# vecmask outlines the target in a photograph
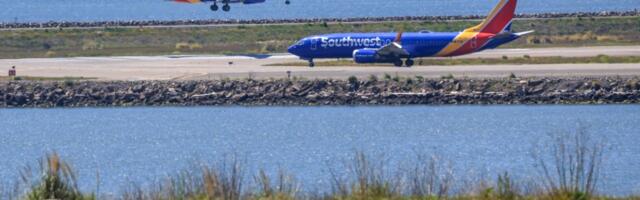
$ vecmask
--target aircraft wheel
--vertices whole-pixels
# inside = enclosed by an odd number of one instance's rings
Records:
[[[226,12],[230,11],[231,7],[227,4],[225,5],[224,5],[222,9],[224,9],[222,10]]]
[[[285,3],[287,5],[289,5],[291,3],[290,0],[286,0]]]
[[[403,65],[403,64],[402,60],[399,59],[393,62],[394,66],[398,67],[402,67]]]
[[[414,65],[414,61],[411,59],[407,59],[405,62],[405,66],[408,67],[412,67]]]
[[[309,62],[309,67],[313,68],[314,66],[315,68],[315,63],[312,61]]]
[[[214,5],[211,5],[210,9],[213,11],[218,11],[219,10],[219,6],[216,4],[212,4]]]

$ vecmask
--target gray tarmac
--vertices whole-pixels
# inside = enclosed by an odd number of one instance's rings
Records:
[[[438,77],[449,74],[459,77],[497,78],[506,76],[512,73],[522,77],[580,77],[603,76],[640,76],[640,64],[565,64],[523,65],[471,65],[449,66],[415,66],[411,68],[398,68],[390,66],[357,66],[319,67],[315,68],[288,66],[281,67],[265,66],[264,65],[279,63],[304,62],[294,56],[286,54],[274,55],[236,55],[232,56],[218,55],[152,56],[102,57],[48,58],[8,59],[0,59],[0,71],[5,71],[15,64],[19,76],[59,77],[90,77],[102,80],[188,80],[234,78],[252,78],[261,79],[286,77],[289,70],[292,76],[310,78],[346,78],[350,76],[366,77],[372,75],[380,76],[385,74],[405,76],[411,76]],[[575,57],[596,56],[602,54],[612,56],[640,56],[640,46],[602,46],[598,47],[542,48],[528,49],[503,49],[491,50],[455,58],[438,58],[442,59],[471,58],[499,58],[503,56],[514,57],[520,57],[527,55],[534,57],[554,56]]]

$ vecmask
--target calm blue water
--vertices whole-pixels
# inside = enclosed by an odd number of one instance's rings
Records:
[[[326,186],[329,180],[327,169],[341,166],[358,149],[374,155],[383,153],[394,163],[410,164],[418,153],[439,155],[444,159],[452,162],[457,176],[464,177],[471,174],[493,178],[505,170],[520,178],[537,177],[531,154],[536,144],[544,143],[551,133],[576,130],[580,126],[586,126],[595,139],[606,141],[612,148],[606,156],[604,193],[621,195],[640,192],[640,106],[447,106],[441,107],[410,106],[406,107],[265,107],[255,108],[233,107],[171,108],[75,109],[0,109],[0,180],[18,180],[18,171],[28,164],[35,166],[36,160],[48,152],[57,151],[77,168],[84,191],[94,191],[96,171],[100,173],[102,192],[117,193],[127,180],[142,184],[189,167],[196,161],[211,162],[220,160],[225,155],[235,154],[246,160],[247,171],[253,172],[260,167],[274,172],[281,167],[298,176],[306,188]]]
[[[208,5],[197,5],[181,4],[159,0],[58,0],[54,1],[46,0],[30,0],[26,1],[6,0],[0,0],[0,22],[15,22],[72,21],[139,20],[234,19],[265,19],[310,18],[374,17],[386,16],[463,15],[479,14],[485,16],[499,0],[293,0],[292,4],[288,6],[284,5],[284,0],[268,0],[265,4],[247,5],[234,5],[230,13],[217,12],[213,13],[209,11]],[[521,0],[517,13],[600,11],[625,11],[635,9],[640,9],[640,0]]]

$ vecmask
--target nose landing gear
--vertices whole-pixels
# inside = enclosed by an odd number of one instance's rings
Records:
[[[314,59],[309,59],[308,62],[309,60],[309,67],[313,68],[314,66],[315,68],[315,64],[313,60]]]

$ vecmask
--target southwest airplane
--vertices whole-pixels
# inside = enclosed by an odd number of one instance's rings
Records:
[[[193,4],[200,3],[213,3],[210,7],[211,11],[216,11],[219,9],[218,2],[222,3],[223,5],[222,9],[226,12],[230,11],[231,8],[229,4],[235,3],[252,4],[263,3],[267,0],[174,0],[172,1],[183,3],[189,3]],[[290,0],[285,0],[285,4],[290,4]]]
[[[501,0],[498,4],[481,24],[467,29],[461,32],[443,32],[439,33],[426,31],[409,33],[339,33],[306,37],[288,48],[288,52],[308,61],[311,68],[315,65],[313,60],[317,58],[353,58],[356,63],[392,63],[398,67],[406,66],[411,67],[414,63],[413,58],[424,57],[447,57],[463,55],[481,51],[487,49],[492,49],[516,39],[534,31],[515,33],[511,32],[511,24],[518,0]]]

